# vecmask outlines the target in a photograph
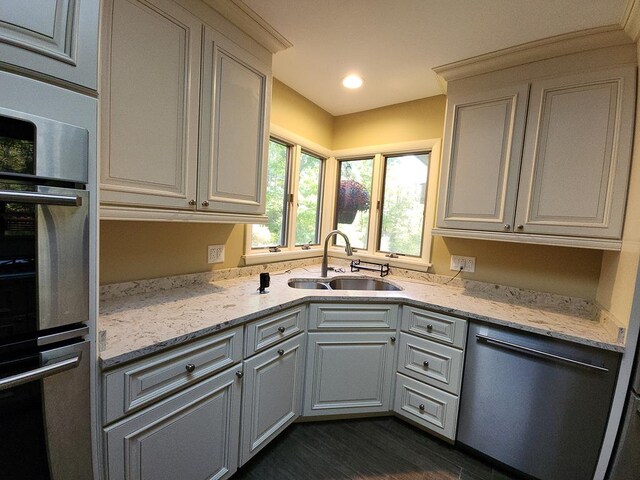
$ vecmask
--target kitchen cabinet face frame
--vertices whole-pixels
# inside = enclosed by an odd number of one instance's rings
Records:
[[[73,89],[81,89],[83,94],[97,90],[98,54],[98,29],[100,0],[58,0],[48,2],[40,8],[21,7],[25,0],[3,0],[3,15],[9,15],[9,19],[0,15],[0,58],[6,68],[37,77],[49,82]]]
[[[198,173],[198,189],[197,210],[236,213],[263,214],[265,208],[267,159],[269,139],[268,123],[271,92],[271,68],[209,27],[204,27],[202,83],[200,113],[200,143]]]
[[[437,228],[479,229],[498,232],[511,231],[517,194],[521,155],[524,136],[529,90],[529,84],[519,84],[513,86],[472,94],[466,93],[460,96],[452,95],[448,97],[444,138],[443,159],[449,159],[442,164],[438,207]],[[480,173],[476,167],[478,160],[492,163]],[[494,150],[497,142],[500,151]],[[487,138],[492,133],[495,137]]]
[[[468,78],[457,78],[449,84],[448,108],[438,213],[434,234],[444,236],[613,250],[620,250],[631,155],[635,102],[637,59],[625,45],[610,49],[605,55],[598,51],[584,52],[557,59],[548,59],[531,64],[519,65],[503,71],[486,73]],[[464,222],[449,222],[447,187],[452,178],[448,163],[455,159],[455,151],[450,148],[456,137],[450,106],[460,98],[475,98],[479,102],[498,85],[512,86],[523,84],[531,86],[527,116],[522,139],[522,156],[516,162],[519,177],[515,176],[512,187],[517,193],[511,204],[514,214],[504,217],[502,230],[489,227],[480,220],[465,217]],[[472,130],[470,138],[480,135],[486,126]],[[581,162],[588,162],[588,167],[571,175]],[[482,195],[482,189],[477,187],[475,195]],[[468,182],[467,188],[473,191],[474,185]],[[462,198],[474,196],[463,193]]]
[[[151,207],[180,210],[194,210],[189,202],[196,197],[196,176],[202,23],[195,16],[171,1],[110,0],[104,3],[103,30],[103,77],[101,105],[102,135],[101,176],[101,203],[139,207]],[[160,82],[157,73],[164,78],[173,79],[177,83]],[[158,39],[165,38],[164,42],[153,42],[154,36]],[[140,42],[132,44],[132,36],[137,37]]]

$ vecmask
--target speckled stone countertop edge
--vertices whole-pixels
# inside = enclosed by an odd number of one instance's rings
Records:
[[[160,352],[227,329],[233,328],[280,311],[304,304],[311,303],[392,303],[426,309],[439,313],[448,314],[471,320],[512,328],[545,336],[598,348],[619,352],[624,352],[624,345],[623,341],[609,343],[582,337],[578,335],[556,331],[492,317],[464,310],[418,300],[408,297],[406,292],[400,291],[385,297],[377,297],[350,295],[329,297],[321,294],[308,292],[308,294],[299,298],[274,305],[240,316],[236,318],[155,343],[107,358],[100,357],[100,366],[102,370],[106,371]],[[602,315],[599,322],[608,322],[609,316]]]

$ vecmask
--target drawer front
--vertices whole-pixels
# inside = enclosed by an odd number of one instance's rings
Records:
[[[413,307],[403,307],[402,314],[402,322],[401,326],[402,330],[407,332],[459,348],[464,348],[466,337],[467,324],[466,320],[459,318]]]
[[[414,336],[403,333],[400,336],[398,371],[408,376],[429,384],[453,394],[459,394],[461,382],[463,365],[463,354],[460,350]]]
[[[300,306],[253,322],[246,327],[246,357],[250,356],[259,351],[263,350],[297,334],[305,330],[306,310],[306,306]]]
[[[449,440],[455,440],[457,414],[458,410],[458,397],[400,374],[396,374],[396,385],[394,407],[394,411],[400,415],[421,425],[427,429]]]
[[[309,310],[309,326],[310,330],[342,330],[365,329],[369,330],[390,329],[396,329],[398,318],[398,305],[370,304],[311,304]]]
[[[242,326],[233,329],[126,366],[105,375],[104,389],[105,401],[105,425],[160,398],[164,397],[187,385],[191,384],[242,360]]]

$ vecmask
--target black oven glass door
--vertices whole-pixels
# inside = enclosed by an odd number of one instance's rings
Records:
[[[92,477],[91,455],[90,404],[89,382],[90,356],[89,341],[84,341],[9,360],[0,360],[0,448],[0,477],[15,480],[84,480]]]
[[[87,191],[60,187],[38,186],[0,180],[0,346],[33,340],[43,331],[88,321],[89,312],[88,299],[88,225],[89,197]]]

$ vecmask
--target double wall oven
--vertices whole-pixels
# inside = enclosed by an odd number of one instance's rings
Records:
[[[91,479],[90,342],[84,339],[88,332],[89,310],[89,194],[86,188],[88,180],[88,131],[84,128],[0,107],[0,477],[17,480],[64,479]]]

